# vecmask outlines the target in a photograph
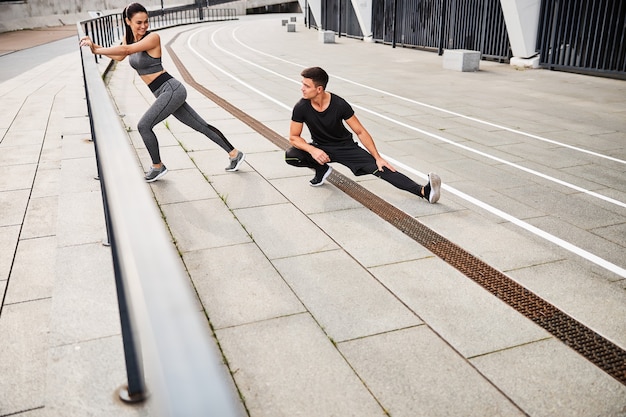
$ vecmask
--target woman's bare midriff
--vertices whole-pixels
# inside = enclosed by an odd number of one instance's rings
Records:
[[[157,77],[166,72],[165,70],[154,73],[142,75],[140,75],[141,79],[148,85],[157,78]]]

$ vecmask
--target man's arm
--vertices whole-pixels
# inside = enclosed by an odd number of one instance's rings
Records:
[[[303,123],[296,122],[292,120],[290,126],[290,134],[289,139],[291,146],[304,151],[310,153],[313,158],[321,165],[330,162],[329,156],[322,150],[318,148],[307,143],[305,139],[301,136],[303,128]]]
[[[345,121],[357,136],[359,140],[372,156],[375,158],[378,168],[382,171],[384,167],[385,167],[394,172],[397,170],[385,160],[381,157],[371,136],[358,119],[355,114]]]

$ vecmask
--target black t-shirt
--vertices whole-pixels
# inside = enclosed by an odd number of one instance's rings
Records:
[[[331,96],[330,104],[327,109],[322,112],[316,111],[308,99],[300,99],[292,111],[292,121],[306,124],[312,136],[312,141],[321,145],[339,145],[346,142],[354,143],[352,133],[345,126],[343,121],[348,119],[354,115],[354,111],[350,105],[342,98],[330,92]]]

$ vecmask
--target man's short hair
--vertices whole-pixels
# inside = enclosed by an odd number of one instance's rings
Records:
[[[315,86],[322,86],[325,90],[329,80],[329,77],[325,70],[319,67],[312,67],[304,69],[301,73],[302,78],[308,78],[312,80]]]

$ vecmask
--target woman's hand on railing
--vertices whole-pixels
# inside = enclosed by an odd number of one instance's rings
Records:
[[[94,51],[96,47],[96,46],[90,38],[89,36],[85,36],[80,39],[80,47],[86,46],[90,46],[89,47],[92,53],[96,53]]]

